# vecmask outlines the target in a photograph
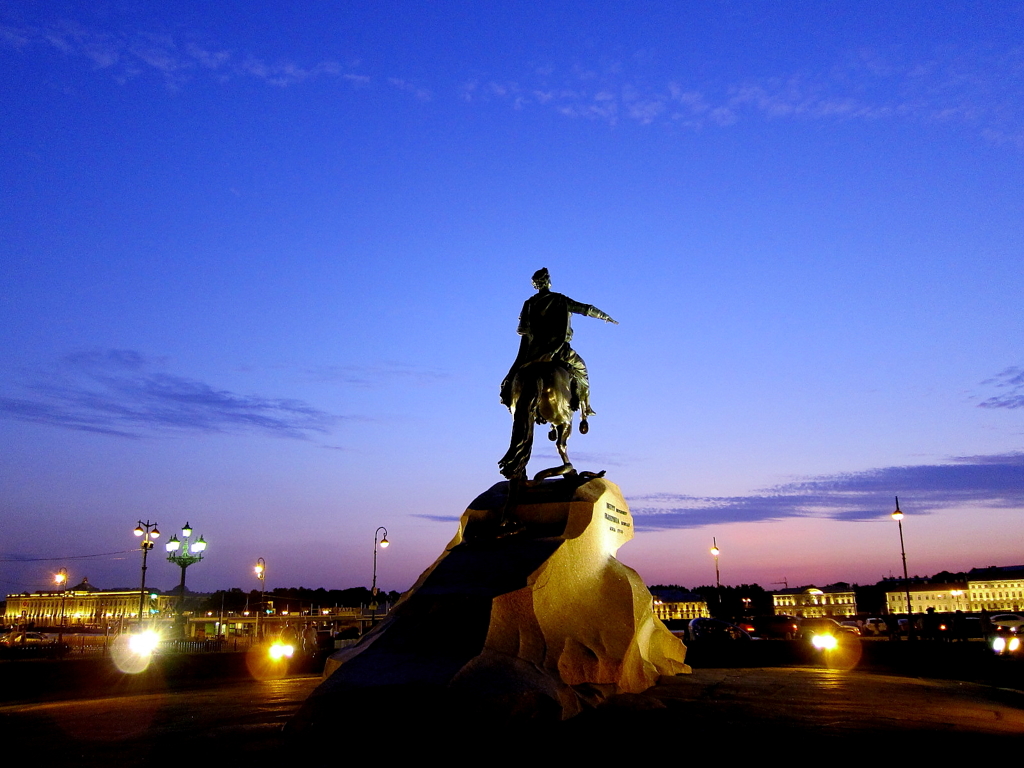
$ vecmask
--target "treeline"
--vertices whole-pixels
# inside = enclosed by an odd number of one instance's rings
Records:
[[[340,590],[328,590],[323,588],[311,589],[303,587],[291,588],[279,588],[262,593],[258,590],[243,591],[239,588],[217,591],[205,599],[201,607],[201,611],[218,613],[222,610],[226,612],[241,612],[248,609],[255,610],[262,602],[272,606],[276,612],[298,612],[337,607],[359,607],[374,602],[370,588],[358,587]],[[399,598],[401,593],[394,591],[387,592],[379,591],[375,601],[379,603],[395,603]]]
[[[705,585],[689,588],[678,585],[655,585],[649,588],[653,593],[662,590],[675,590],[698,595],[705,601],[712,616],[719,618],[749,616],[770,614],[774,611],[772,594],[757,584],[742,584],[737,586],[724,586]]]

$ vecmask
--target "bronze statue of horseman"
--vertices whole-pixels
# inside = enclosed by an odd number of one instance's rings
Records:
[[[525,302],[519,320],[518,333],[522,336],[518,356],[501,386],[501,400],[513,414],[513,431],[509,449],[499,463],[501,474],[510,480],[525,478],[527,465],[532,452],[534,424],[550,424],[549,437],[555,444],[564,465],[542,471],[535,480],[575,472],[567,455],[567,442],[572,430],[573,412],[581,411],[580,433],[586,434],[589,429],[588,417],[595,414],[590,405],[589,379],[584,361],[569,344],[572,338],[571,314],[579,314],[618,324],[610,316],[593,306],[580,303],[551,290],[550,276],[546,268],[536,272],[531,280],[538,292]]]

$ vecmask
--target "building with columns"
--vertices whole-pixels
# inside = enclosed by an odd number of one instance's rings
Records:
[[[820,588],[811,586],[786,589],[772,593],[775,615],[787,615],[799,618],[817,618],[826,617],[839,619],[853,617],[857,614],[855,594],[851,587],[843,582]]]

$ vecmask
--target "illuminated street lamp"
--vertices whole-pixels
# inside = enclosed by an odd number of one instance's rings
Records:
[[[387,538],[387,529],[383,526],[379,526],[375,532],[375,536],[373,558],[373,571],[371,591],[371,601],[370,605],[371,611],[371,625],[375,620],[375,613],[377,606],[376,596],[378,592],[376,584],[377,564],[378,535],[383,530],[383,536],[379,541],[380,548],[384,549],[388,547],[390,543]]]
[[[908,623],[908,639],[914,639],[914,631],[910,592],[903,533],[902,528],[902,520],[904,516],[899,506],[898,496],[895,496],[896,508],[891,517],[898,522],[904,578]]]
[[[720,607],[722,602],[719,563],[720,550],[717,546],[716,538],[713,536],[713,545],[709,552],[714,556],[716,576],[716,592],[719,605]]]
[[[953,589],[950,593],[954,600],[954,611],[960,610],[960,599],[964,594],[963,590],[957,589]]]
[[[146,521],[145,523],[139,520],[136,528],[133,532],[135,536],[142,538],[141,544],[142,556],[139,619],[140,627],[144,620],[143,618],[145,610],[145,581],[147,566],[147,559],[148,553],[154,546],[153,540],[159,537],[160,533],[157,527],[157,523]]]
[[[63,643],[63,632],[65,616],[65,603],[68,574],[66,568],[62,567],[54,576],[55,583],[61,590],[61,601],[60,616],[58,638],[58,653]]]
[[[256,619],[255,632],[257,640],[259,639],[259,633],[260,629],[259,624],[260,614],[263,609],[263,604],[265,600],[265,590],[266,562],[264,558],[259,557],[254,568],[255,575],[261,581],[261,600],[256,612]]]
[[[187,522],[182,529],[182,541],[173,535],[166,545],[168,555],[167,560],[181,567],[181,579],[179,587],[178,613],[181,614],[184,603],[186,570],[189,566],[202,560],[204,551],[207,545],[202,536],[190,543],[193,530]]]
[[[716,588],[721,588],[720,578],[719,561],[720,550],[717,546],[716,538],[713,536],[713,545],[709,552],[714,556],[716,575]]]

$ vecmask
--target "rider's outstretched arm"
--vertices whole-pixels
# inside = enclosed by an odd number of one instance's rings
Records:
[[[591,305],[587,314],[588,316],[603,320],[613,324],[618,324],[618,322],[601,310]]]
[[[579,304],[575,302],[571,302],[570,310],[574,313],[579,314],[603,320],[615,324],[619,324],[606,313],[592,305]]]

